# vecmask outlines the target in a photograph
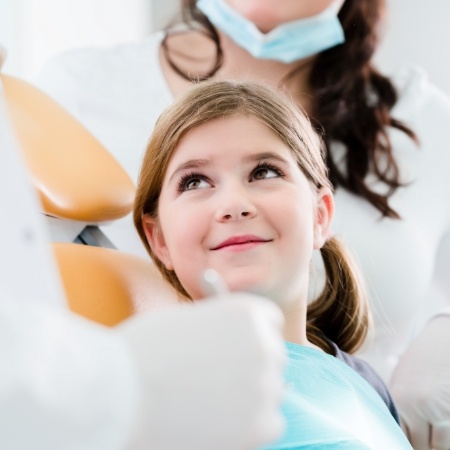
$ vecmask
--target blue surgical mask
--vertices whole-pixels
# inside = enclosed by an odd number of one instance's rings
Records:
[[[267,33],[263,33],[251,22],[238,13],[223,0],[198,0],[196,6],[205,14],[212,24],[229,36],[234,42],[257,58],[275,60],[288,63],[305,58],[342,43],[345,41],[344,32],[337,16],[341,2],[335,2],[318,15],[281,24]]]

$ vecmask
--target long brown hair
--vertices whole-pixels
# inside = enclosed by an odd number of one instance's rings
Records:
[[[254,117],[270,128],[290,148],[299,168],[310,182],[311,189],[331,188],[323,155],[322,143],[306,115],[284,95],[270,88],[251,82],[211,81],[197,84],[165,110],[157,122],[147,148],[141,168],[134,205],[134,223],[145,247],[166,280],[186,298],[190,298],[178,279],[175,272],[167,269],[155,255],[146,238],[143,223],[146,217],[158,218],[158,204],[164,178],[169,162],[179,143],[189,130],[216,118],[237,115],[245,115]],[[308,322],[307,331],[309,339],[326,350],[330,348],[323,334],[344,350],[352,352],[359,348],[367,335],[369,320],[367,301],[359,275],[345,250],[333,237],[324,246],[322,250],[327,276],[324,292],[308,308]]]
[[[398,128],[417,142],[414,132],[404,124],[391,116],[391,110],[397,101],[397,93],[391,81],[376,70],[372,63],[372,57],[377,47],[379,27],[385,8],[385,0],[345,0],[339,14],[339,18],[343,27],[346,39],[345,43],[322,52],[314,60],[309,77],[312,96],[312,104],[310,114],[317,126],[323,128],[326,148],[334,141],[343,143],[347,149],[344,167],[338,167],[331,152],[327,152],[326,160],[329,170],[329,177],[335,188],[341,186],[355,194],[364,198],[380,211],[383,217],[400,218],[400,214],[389,205],[389,199],[402,184],[399,169],[393,153],[388,133],[388,127]],[[196,0],[182,0],[182,19],[187,25],[198,24],[202,29],[216,44],[216,58],[211,71],[206,74],[196,74],[193,80],[191,75],[174,63],[167,45],[168,30],[162,45],[166,59],[175,71],[186,79],[194,81],[202,81],[212,77],[221,66],[223,57],[219,35],[214,27],[196,6]],[[366,176],[370,173],[387,186],[386,193],[375,192],[366,181]],[[295,70],[286,78],[289,78],[297,71]]]

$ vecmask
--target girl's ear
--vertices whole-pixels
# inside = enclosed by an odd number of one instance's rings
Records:
[[[173,267],[171,259],[169,250],[166,244],[164,237],[160,228],[158,220],[146,215],[142,219],[142,224],[146,237],[148,243],[156,257],[163,263],[167,270],[173,270]]]
[[[334,198],[330,189],[326,187],[321,187],[317,195],[317,205],[314,229],[314,249],[320,249],[330,236],[332,219],[334,214]]]

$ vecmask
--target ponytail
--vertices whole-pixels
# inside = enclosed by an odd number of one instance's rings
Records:
[[[329,350],[329,345],[323,336],[334,342],[340,349],[349,353],[354,353],[361,347],[367,335],[371,321],[368,305],[368,301],[360,274],[349,253],[337,239],[333,237],[327,241],[321,249],[321,253],[326,273],[325,287],[319,297],[308,306],[307,319],[307,334],[309,340],[325,350]]]

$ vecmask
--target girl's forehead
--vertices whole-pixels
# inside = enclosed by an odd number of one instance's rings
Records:
[[[252,152],[256,149],[268,150],[272,148],[292,153],[292,149],[290,149],[284,141],[269,125],[253,115],[246,115],[238,113],[228,116],[216,117],[194,126],[185,133],[173,149],[169,162],[169,166],[172,161],[184,158],[187,155],[210,155],[228,153],[236,153],[236,150],[243,154],[247,152]]]
[[[174,148],[167,165],[167,170],[172,172],[173,168],[190,160],[220,161],[229,159],[238,162],[246,162],[251,161],[251,155],[278,155],[286,160],[297,164],[297,155],[271,127],[259,119],[249,115],[236,114],[231,116],[215,118],[202,123],[193,127],[182,137]]]

